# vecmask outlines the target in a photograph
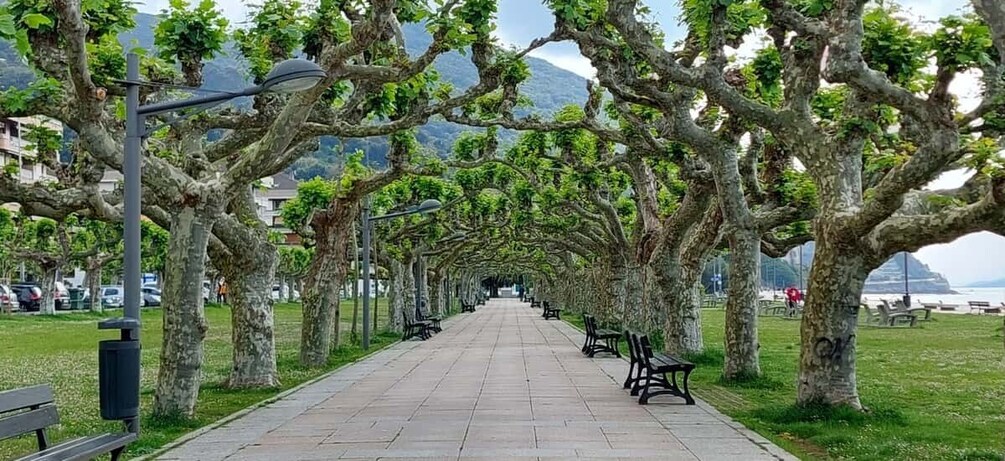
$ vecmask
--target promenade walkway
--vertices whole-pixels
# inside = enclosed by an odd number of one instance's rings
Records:
[[[640,406],[619,386],[627,371],[627,361],[611,358],[585,358],[579,351],[584,336],[564,322],[541,320],[539,311],[513,299],[492,300],[475,313],[456,316],[444,322],[444,331],[425,342],[413,341],[397,344],[228,423],[196,435],[158,458],[164,460],[209,461],[377,459],[492,459],[545,459],[774,460],[795,458],[706,405],[685,406],[680,399],[661,397],[646,406]]]

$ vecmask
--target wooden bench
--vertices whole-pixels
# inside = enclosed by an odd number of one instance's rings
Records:
[[[402,341],[406,341],[413,337],[417,337],[424,341],[432,336],[431,333],[433,323],[431,321],[422,319],[421,309],[416,308],[410,315],[407,311],[404,315],[404,328]]]
[[[940,311],[955,311],[960,308],[960,306],[956,304],[941,303],[941,299],[938,306]]]
[[[872,314],[867,305],[865,306],[869,320],[877,326],[886,326],[893,327],[901,324],[908,323],[910,327],[916,326],[918,320],[916,315],[912,313],[891,311],[888,303],[884,302],[876,305],[878,313],[875,315]]]
[[[110,433],[73,439],[51,446],[46,436],[46,428],[58,424],[60,420],[51,389],[47,384],[32,387],[0,392],[0,441],[31,433],[36,435],[38,447],[38,452],[18,459],[18,461],[87,461],[104,454],[110,454],[112,461],[118,460],[125,447],[138,438],[134,433]]]
[[[586,339],[581,351],[590,357],[594,357],[597,352],[605,352],[621,357],[618,347],[618,343],[621,336],[617,331],[598,328],[595,317],[585,314],[583,316],[586,333]]]
[[[996,306],[991,306],[989,302],[985,301],[968,301],[969,306],[972,312],[976,309],[980,315],[982,313],[989,314],[1001,314],[1001,308]]]
[[[440,324],[441,319],[437,316],[431,316],[427,317],[421,313],[417,316],[417,320],[429,322],[429,326],[428,329],[436,333],[443,332]]]
[[[638,404],[647,404],[650,398],[661,395],[674,395],[684,398],[687,405],[694,405],[695,401],[689,392],[688,383],[689,376],[695,367],[692,363],[667,355],[653,353],[651,345],[647,336],[642,336],[626,331],[625,334],[630,353],[630,365],[629,374],[624,384],[625,388],[631,390],[630,395],[639,397]],[[677,373],[682,373],[681,385],[678,385]]]
[[[430,326],[428,328],[432,331],[438,333],[442,331],[442,329],[440,325],[441,319],[439,316],[433,315],[429,316],[425,316],[421,309],[416,313],[416,320],[421,321],[426,321],[430,322]],[[421,306],[425,307],[425,301],[423,301]]]
[[[931,315],[931,311],[936,311],[941,309],[941,305],[937,303],[920,303],[921,307],[927,311],[925,318],[922,320],[929,320]]]
[[[560,320],[560,308],[556,307],[552,307],[551,303],[544,301],[543,304],[543,311],[542,316],[545,320],[552,318]]]
[[[927,321],[931,319],[932,308],[924,304],[909,307],[901,300],[894,300],[893,306],[890,310],[891,313],[906,313],[918,316],[920,312],[924,312],[924,317],[917,319]]]
[[[787,307],[784,303],[780,303],[770,300],[766,300],[762,299],[758,300],[758,304],[759,310],[761,315],[783,315],[786,311]]]
[[[472,313],[475,312],[475,305],[473,304],[468,303],[464,300],[463,299],[459,302],[461,302],[461,313],[470,312]]]

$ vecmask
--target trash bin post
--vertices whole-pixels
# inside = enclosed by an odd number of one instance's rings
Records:
[[[100,321],[98,327],[102,330],[120,330],[119,340],[109,340],[99,341],[99,404],[102,418],[108,420],[122,420],[129,432],[139,433],[139,404],[140,360],[141,347],[139,339],[140,320],[132,318],[113,318]]]

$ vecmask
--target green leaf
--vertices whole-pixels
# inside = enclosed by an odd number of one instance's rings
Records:
[[[5,13],[0,15],[0,35],[3,35],[5,37],[11,37],[17,34],[17,30],[14,23],[13,16]]]
[[[37,29],[42,26],[47,26],[53,24],[52,20],[45,16],[41,14],[35,13],[29,13],[22,16],[22,20],[29,28],[33,29]]]

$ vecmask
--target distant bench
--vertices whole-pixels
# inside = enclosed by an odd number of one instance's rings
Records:
[[[18,459],[17,461],[88,461],[106,453],[110,454],[112,461],[118,460],[125,447],[138,438],[134,433],[110,433],[73,439],[54,445],[50,445],[46,433],[46,428],[59,424],[60,419],[51,388],[47,384],[32,387],[0,392],[0,441],[35,432],[39,452]]]
[[[995,314],[1001,314],[1001,307],[995,306],[991,306],[989,302],[985,301],[969,301],[968,303],[972,313],[976,309],[978,313]]]
[[[599,328],[595,317],[591,315],[583,314],[584,324],[586,331],[586,339],[581,351],[590,357],[594,357],[599,352],[605,352],[621,357],[618,347],[618,341],[622,335],[617,331]]]
[[[543,301],[543,310],[542,317],[547,320],[548,318],[560,319],[560,313],[561,309],[553,305],[547,301]]]

